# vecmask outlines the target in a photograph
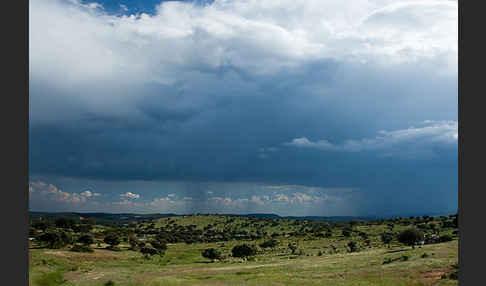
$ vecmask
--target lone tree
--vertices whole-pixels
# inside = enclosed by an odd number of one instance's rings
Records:
[[[120,240],[119,236],[114,233],[111,233],[105,236],[103,241],[108,244],[109,244],[109,246],[108,248],[112,249],[119,244],[120,244]]]
[[[400,243],[411,246],[414,248],[415,244],[424,238],[424,234],[422,231],[415,229],[411,228],[413,229],[408,229],[403,231],[399,233],[397,238]]]
[[[252,246],[245,244],[241,244],[243,245],[238,245],[232,248],[232,256],[235,257],[245,258],[256,254],[256,248]]]
[[[221,260],[221,252],[218,250],[214,248],[207,248],[209,249],[205,249],[202,253],[202,256],[211,260],[211,262],[214,262],[214,260]]]

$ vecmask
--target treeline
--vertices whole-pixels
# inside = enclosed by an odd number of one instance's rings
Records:
[[[333,237],[348,241],[346,245],[349,252],[359,251],[363,247],[371,247],[372,239],[381,241],[382,245],[388,247],[393,243],[399,243],[411,246],[449,241],[458,235],[458,214],[438,217],[425,216],[421,217],[397,218],[387,220],[367,221],[332,222],[309,220],[278,219],[261,217],[238,219],[234,217],[227,217],[223,220],[200,227],[194,224],[186,225],[178,224],[176,219],[170,217],[165,219],[165,224],[157,226],[155,222],[149,221],[144,223],[130,222],[122,225],[110,226],[99,226],[94,219],[78,219],[71,217],[64,217],[53,220],[30,220],[29,236],[39,247],[58,248],[70,247],[72,251],[93,252],[92,245],[106,244],[105,248],[115,251],[120,251],[119,245],[123,242],[129,245],[130,250],[139,251],[147,258],[157,255],[163,256],[167,248],[167,243],[200,243],[234,241],[264,241],[258,244],[241,243],[238,248],[232,250],[232,257],[248,257],[269,249],[273,249],[279,245],[288,238],[303,238],[307,240],[316,240]],[[205,249],[202,255],[213,261],[221,258],[221,252],[215,248]],[[385,229],[380,234],[363,231],[365,226],[380,226]],[[299,247],[290,241],[286,246],[290,254],[299,254]],[[330,248],[335,250],[334,246],[330,244]]]

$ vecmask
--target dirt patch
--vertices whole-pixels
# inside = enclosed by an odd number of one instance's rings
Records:
[[[121,257],[119,253],[107,250],[96,250],[92,253],[86,253],[74,252],[66,250],[50,250],[43,252],[48,255],[65,258],[70,260],[72,262],[103,262],[123,259],[127,258]]]
[[[421,272],[421,277],[426,284],[424,285],[433,285],[435,281],[441,280],[441,276],[444,274],[448,275],[447,274],[452,271],[452,267],[444,267],[446,268],[434,269],[429,271]]]
[[[225,267],[213,268],[206,269],[211,272],[212,270],[217,271],[236,270],[245,269],[255,269],[267,267],[275,267],[285,265],[289,263],[278,263],[276,264],[269,264],[255,265],[251,265],[233,266]]]

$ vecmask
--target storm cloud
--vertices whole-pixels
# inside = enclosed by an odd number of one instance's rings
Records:
[[[29,4],[30,173],[32,182],[37,179],[58,185],[72,195],[88,179],[102,197],[118,186],[109,203],[129,206],[132,211],[172,211],[263,210],[262,203],[297,202],[305,204],[309,188],[358,189],[361,203],[348,202],[347,208],[329,208],[326,200],[313,200],[312,214],[371,214],[455,211],[457,204],[457,1],[214,1],[210,3],[162,2],[152,7],[151,13],[135,11],[126,3],[122,13],[112,13],[100,3],[31,0]],[[277,198],[275,193],[266,200],[256,185],[299,186],[304,189]],[[173,192],[180,203],[159,190],[177,182]],[[194,200],[207,192],[208,181],[216,186],[214,195]],[[291,205],[278,205],[276,212],[289,213]],[[140,195],[136,200],[126,193]],[[338,192],[332,196],[349,197]]]

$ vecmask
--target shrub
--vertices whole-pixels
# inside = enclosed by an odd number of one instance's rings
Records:
[[[72,242],[72,238],[70,235],[63,231],[59,232],[46,232],[41,235],[37,238],[40,242],[45,243],[46,243],[48,248],[61,248],[71,243]]]
[[[94,243],[94,239],[93,236],[92,236],[88,234],[84,234],[86,235],[81,235],[77,240],[77,242],[79,242],[85,245],[89,245],[93,243]]]
[[[456,280],[458,280],[458,272],[456,271],[453,272],[449,274],[449,279]]]
[[[423,253],[421,256],[421,258],[426,258],[430,256],[426,253]]]
[[[80,244],[76,244],[69,250],[76,252],[89,252],[91,253],[95,251],[88,245],[83,245],[85,244],[79,245]]]
[[[158,253],[158,252],[155,248],[149,247],[142,247],[140,250],[140,251],[144,256],[147,260],[148,259],[152,256]]]
[[[221,258],[221,252],[218,250],[214,248],[207,248],[209,249],[205,249],[202,253],[202,256],[209,259],[213,262],[216,259],[220,260]]]
[[[439,238],[440,243],[441,242],[445,242],[452,241],[453,239],[451,235],[449,234],[443,234],[445,235],[441,235]]]
[[[356,242],[352,241],[351,241],[347,244],[350,250],[348,251],[350,252],[356,252],[357,250],[357,246]]]
[[[399,242],[413,247],[411,248],[414,248],[414,246],[418,241],[423,240],[424,236],[423,232],[420,231],[412,228],[413,229],[408,229],[403,231],[399,233],[397,237]]]
[[[103,241],[108,244],[109,244],[109,248],[113,248],[120,243],[120,238],[115,233],[111,233],[105,236]]]
[[[61,228],[72,228],[75,224],[76,223],[74,219],[72,218],[67,218],[64,217],[57,219],[55,222],[56,227]]]
[[[297,251],[297,246],[295,244],[289,243],[288,243],[288,247],[291,251],[292,254],[295,254],[296,249]]]
[[[149,242],[151,244],[153,248],[157,250],[158,254],[162,256],[167,248],[166,242],[162,240],[153,240]]]
[[[115,286],[115,282],[111,280],[110,280],[106,282],[105,281],[104,286]]]
[[[271,240],[267,240],[260,244],[260,247],[265,248],[273,248],[277,246],[278,245],[278,241],[275,239],[269,239]]]
[[[408,255],[403,255],[403,257],[402,255],[400,259],[403,261],[408,261],[409,257]]]
[[[238,257],[243,258],[257,254],[256,253],[256,248],[252,246],[245,244],[241,244],[243,245],[238,245],[232,248],[232,256],[234,257]]]
[[[351,235],[351,231],[347,229],[343,229],[342,231],[342,235],[345,237],[350,237]]]
[[[322,251],[319,251],[318,254],[318,256],[322,256],[323,255]]]

